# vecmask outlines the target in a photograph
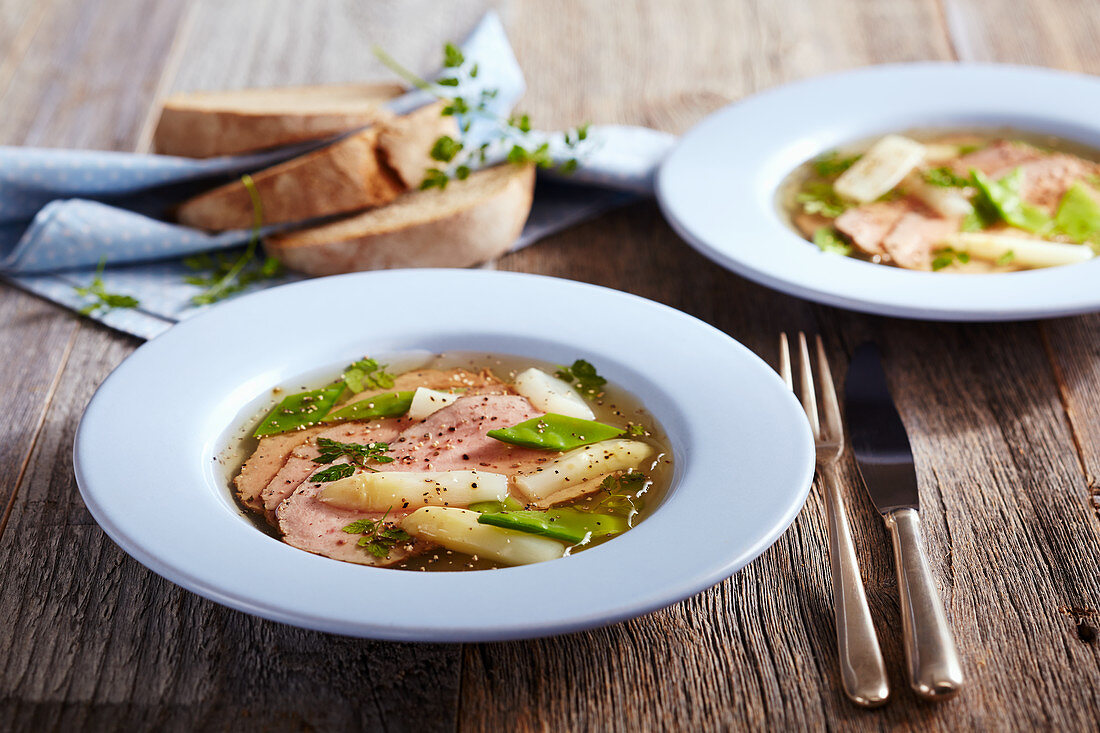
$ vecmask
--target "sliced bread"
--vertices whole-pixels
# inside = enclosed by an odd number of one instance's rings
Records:
[[[385,121],[394,116],[381,105],[404,91],[396,84],[350,84],[185,93],[175,94],[164,100],[153,138],[154,151],[163,154],[201,158],[250,152],[281,145],[322,138]]]
[[[432,189],[407,193],[389,205],[321,226],[266,238],[264,244],[266,251],[292,269],[312,275],[325,275],[355,271],[407,267],[468,267],[504,254],[520,234],[532,204],[535,176],[534,167],[506,164],[476,172],[464,181],[451,181],[445,189]]]
[[[415,112],[354,134],[325,147],[251,175],[261,199],[264,224],[277,224],[357,211],[388,203],[405,191],[419,184],[425,170],[433,164],[430,154],[432,142],[442,134],[458,134],[454,117],[441,117],[438,105],[431,105]],[[234,181],[185,201],[177,210],[178,221],[187,225],[214,231],[247,228],[253,224],[253,206],[250,194],[242,182]],[[392,168],[390,161],[401,160],[401,174]]]

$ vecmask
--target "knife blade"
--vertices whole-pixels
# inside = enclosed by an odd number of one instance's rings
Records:
[[[845,381],[845,412],[857,465],[867,491],[891,533],[901,605],[904,642],[910,685],[922,698],[942,701],[953,696],[962,688],[963,674],[950,627],[925,554],[920,525],[918,485],[911,446],[903,423],[891,397],[878,348],[872,343],[864,343],[854,352]]]
[[[884,515],[900,508],[919,509],[919,497],[912,451],[903,423],[890,395],[878,348],[869,342],[857,348],[851,361],[845,382],[846,414],[853,451],[868,492],[877,509]]]

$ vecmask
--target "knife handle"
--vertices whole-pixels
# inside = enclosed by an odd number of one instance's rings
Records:
[[[884,705],[889,695],[889,687],[881,652],[868,605],[842,494],[839,489],[839,480],[836,464],[823,467],[821,473],[828,527],[830,560],[839,657],[843,687],[849,698],[858,705],[869,708]]]
[[[904,643],[911,686],[920,697],[930,700],[945,700],[957,694],[963,685],[963,673],[944,608],[933,580],[923,545],[919,514],[913,509],[900,509],[884,516],[892,536],[900,598]]]

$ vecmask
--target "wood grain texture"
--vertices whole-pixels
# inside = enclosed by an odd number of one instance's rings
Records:
[[[1099,721],[1100,526],[1093,478],[1100,474],[1100,317],[997,326],[914,323],[847,313],[777,294],[713,265],[676,238],[652,203],[638,203],[502,259],[498,267],[567,277],[638,293],[702,317],[773,362],[778,330],[822,332],[839,375],[857,343],[873,337],[885,347],[888,375],[917,456],[928,550],[963,654],[971,685],[955,702],[920,705],[904,686],[895,576],[883,524],[861,492],[850,494],[850,512],[867,588],[895,691],[892,703],[875,713],[850,707],[839,688],[822,506],[816,490],[789,531],[757,561],[717,587],[667,609],[605,629],[535,641],[465,646],[409,645],[353,640],[293,629],[222,608],[169,584],[124,555],[94,524],[75,491],[70,454],[75,423],[95,387],[137,343],[11,289],[0,289],[0,344],[24,358],[0,361],[0,392],[12,411],[0,449],[0,501],[12,498],[10,518],[0,536],[0,618],[11,619],[0,636],[0,730],[99,729],[548,730],[747,729],[1095,730]],[[1095,8],[1087,1],[900,0],[878,3],[741,0],[734,2],[631,0],[541,2],[520,0],[498,4],[530,84],[523,106],[540,126],[566,126],[581,120],[639,123],[678,133],[728,101],[781,82],[869,63],[926,59],[999,59],[1099,72]],[[462,37],[487,2],[328,2],[52,3],[0,0],[0,141],[128,149],[146,140],[157,96],[179,90],[388,78],[368,50],[377,41],[420,71],[433,67],[441,40]],[[845,464],[845,478],[856,486],[854,466]]]

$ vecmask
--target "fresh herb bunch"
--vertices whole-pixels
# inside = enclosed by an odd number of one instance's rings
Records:
[[[518,114],[505,118],[492,111],[489,105],[500,92],[495,88],[481,89],[477,97],[472,99],[452,94],[451,90],[477,79],[479,72],[478,64],[468,64],[460,49],[452,43],[445,43],[443,51],[443,66],[449,73],[433,82],[428,82],[403,66],[380,47],[374,47],[373,52],[383,63],[409,83],[445,102],[442,112],[443,116],[457,116],[462,118],[460,140],[445,135],[435,140],[430,150],[431,158],[441,165],[427,169],[420,189],[444,188],[451,179],[463,180],[469,176],[474,166],[486,164],[492,146],[497,142],[507,148],[507,161],[514,164],[534,164],[541,168],[554,168],[555,164],[551,156],[549,143],[534,137],[528,114]],[[555,168],[560,172],[570,173],[576,170],[583,142],[588,139],[589,124],[583,124],[564,132],[565,148],[574,155]],[[494,125],[495,139],[469,148],[461,137],[469,131],[474,118],[486,119]]]
[[[578,388],[582,395],[590,399],[594,399],[600,396],[607,380],[598,374],[594,366],[585,360],[577,359],[570,367],[562,366],[555,372],[555,376]]]
[[[342,376],[349,390],[353,393],[359,393],[369,389],[388,389],[394,387],[394,376],[384,370],[388,365],[381,365],[374,359],[365,356],[363,359],[354,362],[347,367]]]
[[[346,456],[352,464],[360,466],[372,471],[378,470],[366,464],[370,462],[381,463],[390,463],[394,461],[393,457],[384,454],[390,450],[387,442],[374,442],[366,444],[344,443],[326,438],[318,438],[317,444],[320,455],[312,460],[316,463],[331,463],[341,456]]]
[[[80,309],[79,313],[83,315],[91,315],[99,311],[106,312],[116,309],[130,309],[138,307],[140,303],[138,299],[132,296],[112,293],[107,292],[102,277],[106,263],[106,258],[102,258],[99,263],[90,285],[73,287],[74,292],[81,297],[90,297],[94,300]]]
[[[385,520],[392,508],[391,506],[378,521],[365,519],[358,520],[344,527],[343,531],[350,534],[358,534],[363,535],[357,540],[357,545],[364,548],[374,556],[383,559],[387,557],[396,544],[407,541],[412,537],[405,531],[394,526],[386,527]]]
[[[280,276],[284,272],[281,263],[273,257],[260,258],[257,251],[263,222],[263,210],[260,195],[251,176],[244,174],[240,179],[250,195],[254,214],[252,232],[245,252],[235,258],[231,255],[202,253],[184,259],[184,264],[191,269],[205,274],[184,277],[186,283],[204,288],[202,292],[192,297],[191,302],[195,305],[209,305],[241,291],[250,284]]]

